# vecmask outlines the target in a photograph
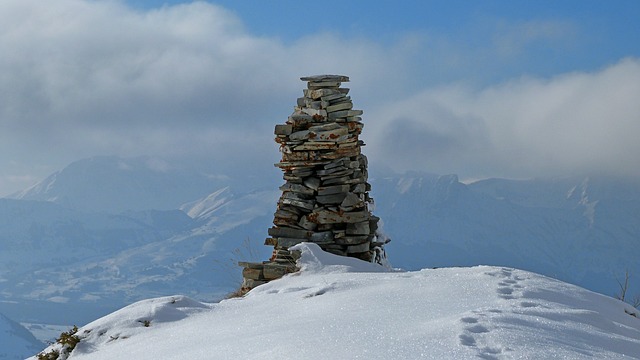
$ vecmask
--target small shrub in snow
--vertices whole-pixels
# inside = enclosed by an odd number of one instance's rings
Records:
[[[37,359],[40,360],[57,360],[59,357],[60,353],[56,350],[55,349],[45,353],[40,353],[37,355]]]
[[[47,352],[40,353],[36,356],[38,360],[66,360],[73,350],[80,341],[80,338],[76,334],[78,330],[77,326],[75,326],[67,332],[62,332],[56,342],[61,349],[56,348],[52,349]]]

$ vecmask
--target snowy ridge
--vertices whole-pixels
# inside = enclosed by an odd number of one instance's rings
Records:
[[[299,263],[303,271],[258,287],[243,298],[225,300],[216,304],[204,304],[179,295],[138,302],[80,328],[78,333],[82,340],[69,359],[102,360],[126,357],[139,360],[154,359],[254,359],[277,358],[326,359],[325,349],[336,359],[366,358],[371,359],[509,359],[513,358],[544,359],[560,358],[575,359],[590,357],[601,359],[639,358],[640,352],[640,320],[624,312],[636,311],[622,302],[578,287],[525,271],[501,267],[442,268],[409,272],[389,271],[355,259],[337,257],[324,253],[314,244],[303,244],[298,247],[304,253]]]
[[[225,185],[228,180],[220,177],[215,178],[191,169],[183,169],[172,165],[160,159],[149,157],[125,158],[113,156],[99,156],[76,161],[24,191],[13,194],[9,198],[25,200],[50,201],[72,209],[87,211],[104,211],[114,213],[131,210],[146,210],[150,209],[163,210],[177,209],[181,204],[200,198]]]

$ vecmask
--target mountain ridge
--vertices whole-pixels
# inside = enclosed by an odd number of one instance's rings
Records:
[[[69,207],[57,201],[0,199],[0,254],[16,264],[0,270],[0,278],[10,285],[0,295],[0,311],[22,321],[29,308],[79,308],[75,323],[82,323],[114,307],[144,298],[181,293],[202,301],[211,301],[233,290],[240,272],[235,263],[239,260],[263,261],[269,258],[271,249],[262,243],[272,222],[279,193],[278,187],[263,182],[260,187],[245,187],[242,179],[229,179],[229,183],[215,179],[206,186],[215,188],[196,199],[188,192],[173,193],[177,207],[165,210],[126,211],[126,203],[137,201],[125,192],[106,192],[123,204],[114,212]],[[589,178],[515,180],[493,179],[464,185],[456,175],[414,174],[384,174],[371,178],[374,214],[382,218],[383,231],[393,240],[386,248],[391,264],[410,270],[437,267],[487,265],[517,267],[570,282],[607,295],[617,292],[616,274],[623,277],[625,270],[638,275],[640,227],[635,214],[640,214],[640,188],[630,182],[617,194],[615,181]],[[175,180],[164,182],[167,187],[159,193],[171,193],[179,181],[196,171],[175,171]],[[108,182],[117,190],[119,181],[129,184],[132,178],[117,176],[110,178],[103,168],[101,183]],[[92,169],[105,160],[105,169],[112,169],[120,160],[92,158]],[[123,163],[148,168],[146,161],[122,159]],[[72,183],[86,182],[90,187],[92,177],[73,179]],[[17,301],[25,305],[19,309],[10,301]],[[36,264],[32,259],[46,259]],[[137,173],[129,167],[127,174]],[[56,178],[58,187],[62,178]]]

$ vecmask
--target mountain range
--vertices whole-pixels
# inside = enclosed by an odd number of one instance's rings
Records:
[[[257,186],[240,178],[211,175],[151,158],[94,157],[75,162],[30,188],[0,200],[0,312],[17,321],[62,324],[82,324],[137,300],[180,293],[202,301],[216,301],[239,285],[241,270],[234,265],[237,260],[267,260],[271,248],[261,245],[271,224],[279,195],[277,170]],[[441,267],[483,265],[507,266],[536,272],[612,296],[625,272],[640,274],[640,185],[637,181],[599,177],[586,177],[518,180],[492,179],[463,183],[454,175],[440,175],[421,173],[377,174],[370,177],[375,205],[374,214],[381,217],[384,230],[392,240],[386,250],[393,266],[411,270]]]

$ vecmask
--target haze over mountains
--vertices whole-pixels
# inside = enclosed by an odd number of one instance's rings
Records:
[[[271,248],[262,245],[280,194],[277,183],[266,180],[258,187],[255,180],[209,175],[150,158],[96,157],[75,162],[29,189],[0,200],[0,312],[17,321],[81,325],[136,300],[180,293],[202,301],[215,301],[236,287],[240,279],[234,260],[267,260]],[[622,278],[626,269],[632,274],[640,274],[640,221],[640,186],[637,182],[602,178],[569,178],[520,180],[490,179],[464,185],[455,175],[410,173],[378,175],[370,179],[376,206],[374,213],[382,218],[385,232],[393,239],[386,249],[392,265],[410,270],[435,267],[482,265],[510,266],[543,274],[609,295],[617,292],[616,278]],[[630,291],[640,290],[633,282]]]

